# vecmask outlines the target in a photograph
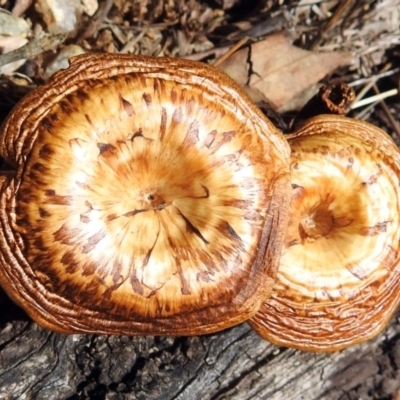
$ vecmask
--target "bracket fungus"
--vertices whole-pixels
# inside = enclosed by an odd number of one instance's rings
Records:
[[[400,271],[399,254],[400,232],[400,154],[398,148],[387,134],[378,128],[365,122],[337,116],[325,115],[308,120],[296,133],[287,136],[292,150],[291,162],[292,192],[288,230],[278,272],[277,282],[271,297],[265,301],[256,315],[248,322],[264,338],[279,345],[314,351],[329,351],[338,350],[371,338],[381,331],[397,307],[400,300]]]
[[[0,283],[12,299],[24,308],[36,322],[55,331],[68,333],[147,334],[186,335],[212,332],[234,325],[251,317],[270,293],[277,270],[290,196],[289,146],[281,133],[271,124],[232,80],[216,69],[203,64],[184,60],[108,54],[91,54],[74,57],[68,69],[56,73],[50,81],[27,95],[15,108],[3,125],[0,140],[0,154],[14,171],[0,175]]]
[[[23,307],[37,323],[59,332],[141,335],[193,335],[217,331],[246,320],[264,338],[276,344],[311,351],[334,351],[371,338],[383,328],[400,302],[400,268],[399,261],[400,223],[400,152],[385,132],[364,122],[327,114],[307,120],[295,133],[284,137],[231,79],[213,67],[187,60],[104,54],[86,54],[72,58],[70,68],[56,73],[49,82],[35,90],[18,103],[1,128],[0,153],[12,171],[0,173],[0,284],[14,301]]]

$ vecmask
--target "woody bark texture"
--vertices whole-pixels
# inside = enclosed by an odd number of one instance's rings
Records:
[[[1,299],[0,340],[0,399],[151,399],[226,399],[237,400],[301,398],[314,399],[397,399],[400,387],[400,312],[396,314],[387,329],[375,339],[340,352],[329,354],[316,354],[277,347],[263,340],[246,324],[212,335],[189,337],[137,337],[55,334],[34,324],[3,294]]]

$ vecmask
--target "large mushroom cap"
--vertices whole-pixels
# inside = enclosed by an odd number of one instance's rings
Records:
[[[19,103],[3,127],[0,148],[1,154],[16,171],[10,176],[4,175],[1,180],[0,282],[9,295],[39,323],[60,332],[101,332],[117,334],[199,334],[219,330],[249,318],[270,293],[280,253],[289,195],[289,148],[283,137],[230,79],[215,69],[195,62],[130,56],[96,54],[75,57],[69,69],[56,73],[52,80],[29,95]]]
[[[305,350],[320,351],[337,350],[368,339],[377,334],[385,325],[400,301],[400,275],[399,254],[400,232],[400,157],[399,150],[386,133],[367,123],[342,117],[325,115],[310,120],[294,134],[287,137],[291,146],[292,194],[288,231],[279,268],[276,286],[271,296],[262,306],[250,323],[260,335],[276,344]]]

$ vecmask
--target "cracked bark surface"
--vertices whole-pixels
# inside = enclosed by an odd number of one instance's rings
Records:
[[[396,399],[400,392],[400,310],[392,319],[391,323],[384,332],[375,339],[343,351],[330,354],[315,354],[277,347],[263,340],[246,324],[215,334],[198,337],[138,337],[55,334],[36,325],[2,293],[0,299],[0,399],[138,399],[187,400],[200,398],[209,400],[300,399]]]

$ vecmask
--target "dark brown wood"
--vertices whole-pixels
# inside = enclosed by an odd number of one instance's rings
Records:
[[[245,324],[220,333],[198,337],[133,337],[56,334],[37,326],[3,295],[0,299],[1,314],[0,321],[0,399],[67,399],[71,400],[90,399],[196,400],[200,398],[212,400],[303,399],[394,399],[400,390],[400,311],[392,320],[388,328],[375,339],[343,351],[329,354],[316,354],[277,347],[263,340]]]

